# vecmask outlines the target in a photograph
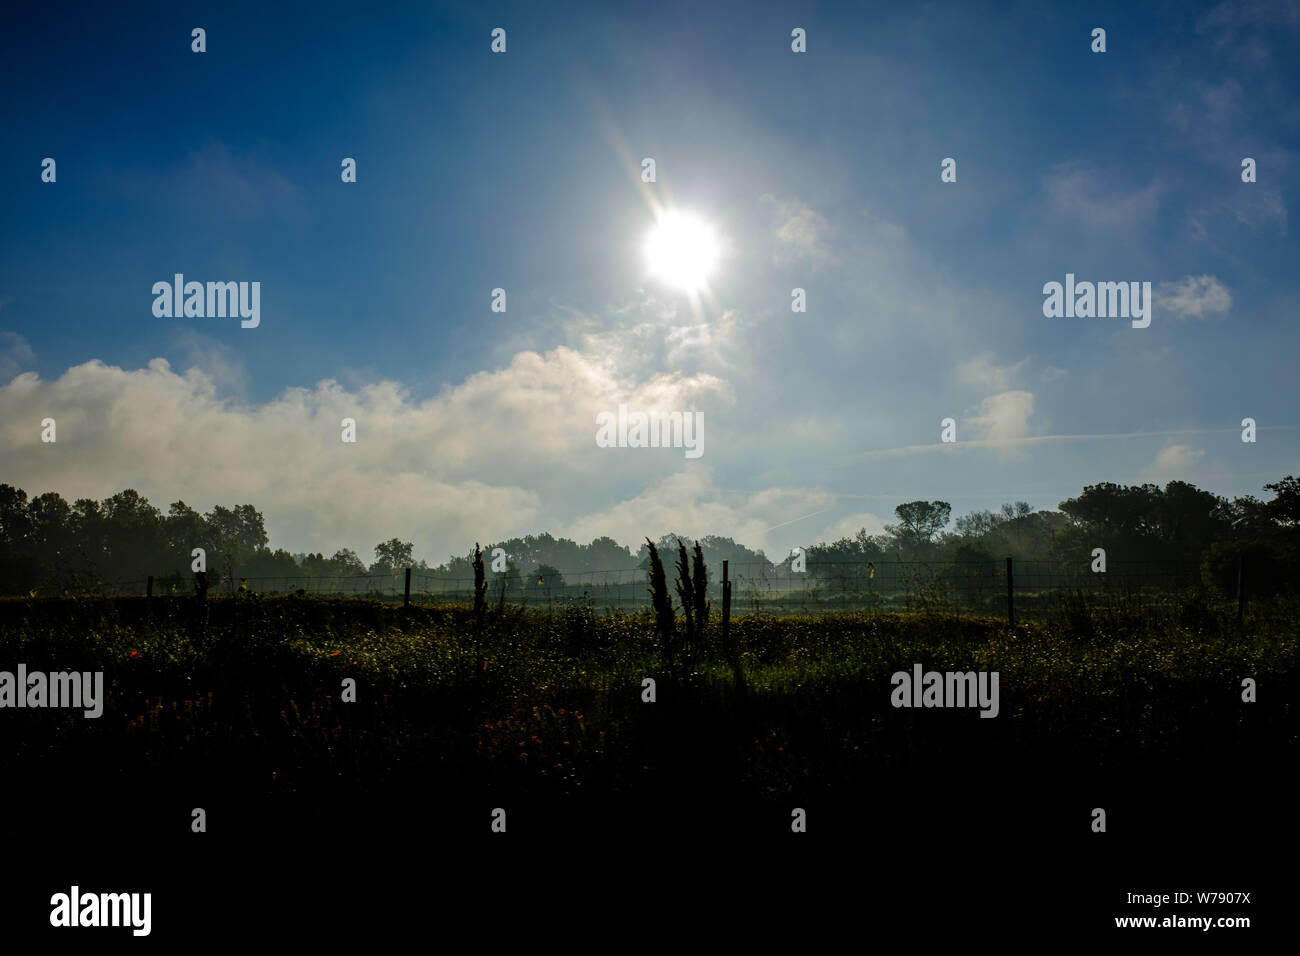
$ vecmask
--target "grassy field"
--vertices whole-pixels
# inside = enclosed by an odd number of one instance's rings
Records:
[[[930,925],[938,905],[948,926],[1007,935],[1103,932],[1131,890],[1252,890],[1256,918],[1281,905],[1262,880],[1293,854],[1298,663],[1294,605],[1255,605],[1240,626],[1234,608],[1061,605],[1053,618],[1009,627],[1001,620],[926,614],[741,615],[732,620],[744,687],[720,650],[715,615],[693,667],[666,668],[650,616],[490,609],[479,634],[470,609],[300,598],[190,599],[0,599],[0,670],[103,670],[107,703],[98,720],[74,710],[0,710],[0,819],[15,882],[14,912],[40,912],[71,885],[153,891],[159,932],[245,939],[254,924],[323,939],[417,917],[489,928],[505,913],[532,913],[538,924],[652,926],[655,915],[722,904],[735,926],[765,935],[775,926],[861,913],[855,925]],[[919,663],[927,670],[998,670],[1000,715],[981,720],[976,709],[894,709],[889,675]],[[506,809],[508,837],[490,831],[492,809]],[[1241,701],[1244,676],[1258,681],[1258,703]],[[1093,808],[1107,810],[1107,833],[1091,832]],[[792,809],[806,810],[807,833],[791,833]],[[191,832],[192,809],[206,810],[207,832]],[[657,701],[642,702],[643,678],[657,680]],[[356,679],[357,701],[341,701],[344,679]]]
[[[792,807],[817,808],[851,830],[869,806],[954,826],[972,814],[1048,814],[1039,797],[1058,787],[1089,808],[1116,787],[1210,783],[1220,771],[1208,759],[1261,769],[1296,760],[1297,638],[1291,606],[1259,606],[1240,627],[1229,610],[1190,604],[1160,616],[1063,609],[1056,619],[1008,628],[1002,620],[916,615],[739,616],[731,624],[743,662],[743,689],[718,651],[714,619],[704,655],[675,674],[664,668],[649,615],[595,615],[581,607],[554,614],[506,609],[490,612],[480,638],[465,608],[286,598],[220,599],[155,599],[11,599],[0,602],[0,669],[104,670],[108,699],[101,719],[85,719],[78,711],[8,710],[0,773],[25,785],[7,793],[11,819],[68,811],[67,795],[95,787],[95,808],[162,830],[188,826],[191,807],[239,818],[241,825],[310,830],[357,813],[478,815],[502,805],[521,828],[559,819],[622,819],[632,831],[656,821],[669,829],[699,813],[725,808],[736,827],[787,828]],[[989,721],[972,710],[894,709],[889,675],[919,662],[925,669],[1000,672],[1000,715]],[[1242,703],[1243,677],[1256,678],[1260,700]],[[357,702],[341,702],[343,679],[356,679]],[[646,676],[657,680],[656,703],[641,700]]]

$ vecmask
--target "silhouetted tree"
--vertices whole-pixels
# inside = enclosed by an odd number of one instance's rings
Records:
[[[673,634],[675,627],[674,612],[669,594],[665,571],[656,546],[647,538],[647,551],[649,562],[650,593],[657,631],[669,668],[673,666]]]

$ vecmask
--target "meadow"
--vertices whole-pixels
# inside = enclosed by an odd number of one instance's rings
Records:
[[[553,612],[496,606],[479,623],[469,608],[294,597],[215,597],[0,599],[0,664],[38,670],[104,670],[107,697],[102,718],[86,719],[79,711],[7,710],[0,768],[7,814],[16,834],[30,823],[97,817],[147,838],[189,833],[191,808],[203,807],[219,833],[309,835],[360,822],[375,836],[433,822],[449,833],[487,832],[489,809],[507,807],[511,831],[674,833],[707,817],[720,833],[788,832],[792,808],[802,807],[845,834],[911,827],[954,829],[975,820],[1023,831],[1071,832],[1093,805],[1138,799],[1128,818],[1154,825],[1191,792],[1213,800],[1241,790],[1223,781],[1241,770],[1260,788],[1296,758],[1297,643],[1294,602],[1257,603],[1239,625],[1233,608],[1191,600],[1163,609],[1061,605],[1048,619],[1023,622],[940,614],[832,613],[809,616],[738,615],[730,622],[740,673],[721,648],[715,615],[693,654],[666,663],[651,612],[598,614],[580,605]],[[890,706],[890,675],[919,663],[927,669],[1000,672],[1000,714],[988,721],[973,710],[900,710]],[[1244,677],[1257,680],[1259,701],[1242,702]],[[356,680],[356,702],[342,701],[344,679]],[[642,700],[647,676],[656,680],[656,701]]]

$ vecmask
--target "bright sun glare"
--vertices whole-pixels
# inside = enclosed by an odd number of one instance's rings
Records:
[[[666,213],[661,217],[649,236],[645,246],[645,253],[649,272],[666,283],[688,293],[698,292],[704,287],[717,262],[719,249],[715,234],[707,224],[693,216],[681,213]]]

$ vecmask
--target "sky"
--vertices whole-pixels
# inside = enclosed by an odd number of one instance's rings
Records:
[[[665,532],[728,535],[777,559],[796,547],[884,527],[901,501],[943,498],[957,515],[1020,499],[1047,510],[1091,484],[1187,481],[1231,498],[1300,470],[1296,383],[1298,248],[1289,220],[1300,130],[1300,2],[1214,4],[731,4],[135,4],[112,9],[50,3],[13,10],[0,48],[0,482],[96,499],[132,486],[158,506],[254,503],[265,515],[273,547],[330,553],[400,536],[433,564],[485,542],[545,531],[586,542],[603,534],[630,545]],[[705,289],[684,293],[654,275],[643,245],[664,209],[692,214],[715,231],[722,253]],[[260,282],[260,324],[244,329],[237,317],[156,317],[152,287],[178,273],[188,281]],[[598,447],[596,415],[628,409],[703,413],[703,449]],[[1152,283],[1152,319],[1045,317],[1043,287],[1075,280]],[[57,421],[56,442],[40,440],[45,417]],[[956,442],[940,441],[943,419],[956,421]],[[356,160],[356,182],[342,182],[343,158]],[[1241,441],[1245,417],[1258,423],[1255,443]],[[493,29],[506,30],[506,52],[491,51]],[[1106,52],[1092,52],[1094,27],[1106,30]],[[206,30],[206,52],[192,51],[193,28]],[[1241,181],[1245,157],[1256,160],[1256,182]],[[340,438],[345,417],[356,420],[356,442]],[[940,179],[945,158],[956,160],[956,182]],[[645,157],[655,159],[655,182],[641,181]],[[806,52],[792,51],[794,28],[805,30]]]

